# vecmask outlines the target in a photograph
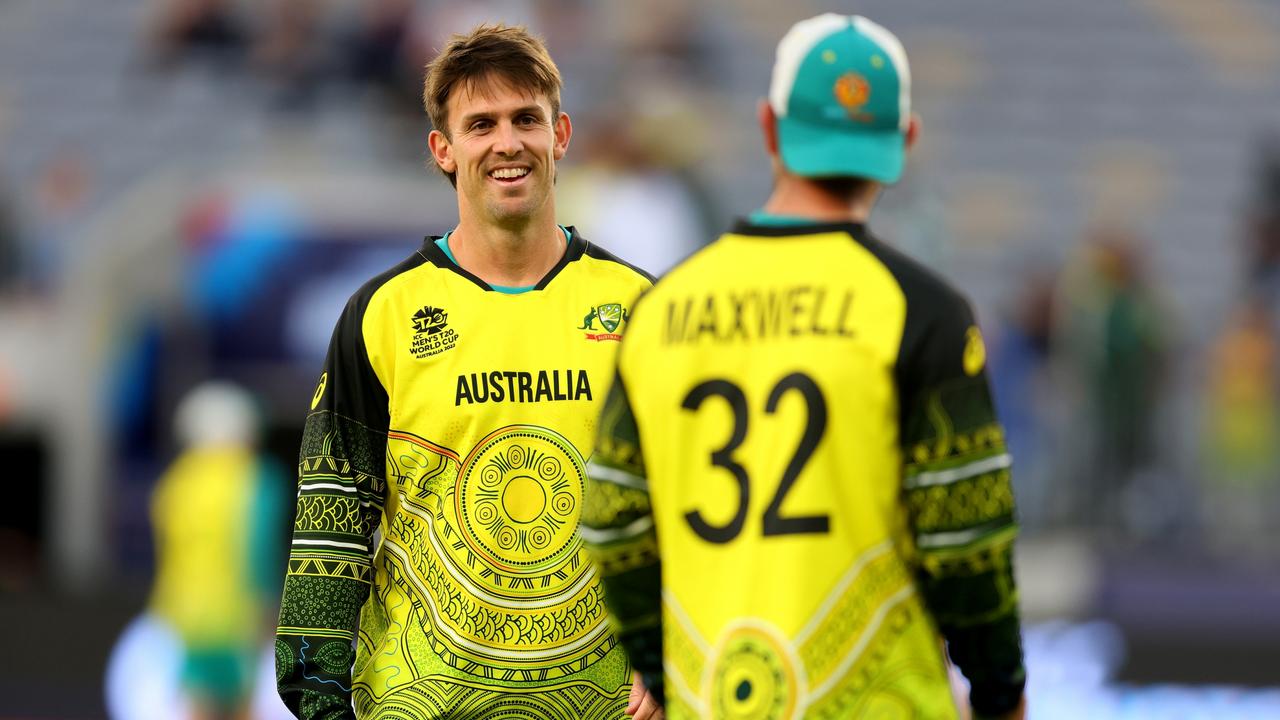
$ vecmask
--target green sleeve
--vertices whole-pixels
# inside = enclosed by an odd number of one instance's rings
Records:
[[[616,630],[634,668],[640,672],[649,691],[662,703],[663,690],[661,615],[661,569],[657,549],[657,540],[637,426],[621,375],[617,375],[606,398],[599,425],[596,447],[588,467],[588,478],[581,522],[581,534],[600,571],[606,600]]]
[[[998,715],[1013,709],[1021,697],[1025,680],[1021,646],[1017,588],[1013,572],[1012,551],[1017,530],[1008,456],[1003,430],[996,417],[985,372],[985,349],[967,303],[958,297],[929,309],[932,317],[913,326],[905,341],[899,380],[902,391],[901,435],[904,458],[903,497],[917,548],[917,576],[925,601],[947,642],[949,655],[971,683],[970,703],[978,714]]]
[[[366,299],[355,298],[349,303],[335,331],[311,410],[305,422],[299,464],[296,514],[276,638],[276,670],[278,690],[287,707],[299,718],[317,719],[354,718],[351,701],[351,671],[360,609],[369,594],[374,532],[379,525],[385,493],[386,437],[389,423],[388,396],[368,361],[361,326]]]

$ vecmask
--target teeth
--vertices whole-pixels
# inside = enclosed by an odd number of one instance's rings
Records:
[[[512,179],[522,177],[530,171],[526,168],[503,168],[501,169],[497,169],[491,172],[491,176],[500,179]]]

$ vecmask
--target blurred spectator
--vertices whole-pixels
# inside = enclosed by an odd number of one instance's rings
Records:
[[[1233,551],[1264,545],[1258,540],[1267,535],[1274,512],[1277,474],[1280,469],[1280,422],[1278,415],[1277,344],[1274,312],[1268,303],[1255,299],[1242,304],[1211,351],[1206,417],[1203,513],[1212,535]]]
[[[349,64],[352,75],[360,80],[384,87],[392,87],[400,83],[401,55],[413,29],[414,7],[411,0],[371,0],[359,6],[359,18],[356,25],[356,31],[350,39],[348,50]]]
[[[145,619],[128,638],[135,642],[176,643],[178,693],[168,696],[180,699],[195,720],[242,717],[251,696],[260,648],[265,645],[284,547],[285,506],[280,488],[285,482],[285,473],[257,451],[258,419],[254,400],[246,391],[230,383],[208,382],[191,391],[176,410],[175,429],[185,449],[159,481],[151,501],[157,559],[156,576]],[[129,675],[164,677],[174,675],[171,667],[109,668],[113,715],[134,718],[126,708],[139,706],[135,699],[142,691],[127,680]],[[117,651],[117,658],[137,657],[125,647]]]
[[[18,286],[24,262],[14,206],[5,186],[0,183],[0,293],[6,292]]]
[[[1005,308],[992,335],[990,348],[992,385],[999,414],[1005,427],[1008,448],[1016,463],[1013,479],[1019,510],[1019,518],[1024,528],[1032,532],[1043,528],[1051,515],[1051,469],[1055,460],[1049,448],[1050,419],[1045,414],[1055,399],[1051,396],[1050,357],[1053,328],[1053,298],[1057,275],[1046,269],[1024,269],[1019,274],[1024,283]]]
[[[29,215],[24,216],[26,247],[23,252],[26,279],[38,292],[46,293],[58,288],[69,254],[75,251],[76,233],[85,218],[94,184],[88,156],[82,147],[68,144],[59,148],[37,176],[34,199],[29,205]]]
[[[1250,485],[1274,477],[1280,458],[1277,432],[1280,428],[1277,416],[1277,347],[1274,312],[1267,304],[1254,299],[1237,309],[1224,332],[1211,349],[1206,441],[1208,445],[1208,475]]]
[[[393,111],[421,116],[422,69],[431,52],[418,29],[416,9],[412,0],[369,0],[358,7],[353,30],[341,39],[341,59],[346,75],[356,82],[371,87],[380,93]]]
[[[1247,290],[1261,296],[1274,307],[1280,299],[1280,137],[1272,137],[1263,141],[1258,155],[1261,161],[1256,174],[1252,204],[1248,211],[1248,223],[1245,252]]]
[[[1076,403],[1066,434],[1076,447],[1069,457],[1081,465],[1071,469],[1069,486],[1075,491],[1076,520],[1126,529],[1132,482],[1138,474],[1155,468],[1157,413],[1166,388],[1166,363],[1169,344],[1167,316],[1151,284],[1134,236],[1115,228],[1099,228],[1083,243],[1081,256],[1064,273],[1056,348]]]
[[[15,202],[10,193],[10,187],[4,182],[4,178],[0,176],[0,296],[17,286],[21,274],[22,250],[17,221]],[[8,111],[7,96],[0,92],[0,159],[4,156],[4,148],[7,131]]]
[[[1280,488],[1280,319],[1276,314],[1280,301],[1280,139],[1273,137],[1263,141],[1246,228],[1244,299],[1234,308],[1221,334],[1210,349],[1203,432],[1203,517],[1210,535],[1220,548],[1236,555],[1270,548],[1259,540],[1268,534]]]
[[[220,69],[226,69],[239,64],[248,45],[250,33],[235,11],[231,0],[165,0],[153,11],[148,40],[148,57],[153,66],[166,68],[192,57],[207,60]]]
[[[253,53],[254,65],[274,85],[276,106],[283,110],[298,110],[306,107],[313,101],[325,74],[326,48],[321,32],[322,8],[317,0],[274,0],[270,7],[262,35],[256,40]]]

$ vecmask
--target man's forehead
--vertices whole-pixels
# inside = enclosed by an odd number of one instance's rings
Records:
[[[451,92],[447,102],[452,116],[482,112],[537,105],[545,110],[550,111],[550,102],[545,95],[530,88],[517,85],[505,77],[492,74],[469,79],[458,84]]]

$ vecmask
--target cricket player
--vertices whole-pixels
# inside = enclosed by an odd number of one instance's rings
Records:
[[[909,107],[909,72],[903,47],[889,31],[863,17],[826,14],[796,24],[779,43],[768,100],[758,115],[775,185],[765,206],[662,278],[634,310],[599,430],[581,531],[602,568],[608,602],[632,661],[671,718],[956,718],[943,647],[972,684],[969,702],[974,717],[1021,718],[1024,675],[1011,551],[1016,531],[1008,455],[987,384],[983,340],[966,300],[945,281],[874,237],[866,223],[882,186],[896,181],[920,128]]]
[[[560,108],[561,76],[542,43],[519,27],[483,26],[465,36],[455,36],[428,67],[423,100],[435,128],[428,138],[433,159],[457,189],[459,224],[443,237],[429,237],[408,259],[365,284],[351,299],[339,319],[305,426],[300,462],[297,515],[276,643],[278,688],[287,705],[301,718],[571,718],[589,720],[624,717],[632,691],[632,670],[608,622],[597,571],[586,555],[578,531],[589,446],[634,298],[651,284],[650,277],[587,242],[574,228],[556,225],[553,179],[571,138],[571,120]],[[630,709],[654,717],[638,696]]]

